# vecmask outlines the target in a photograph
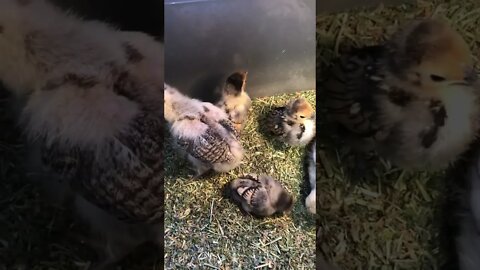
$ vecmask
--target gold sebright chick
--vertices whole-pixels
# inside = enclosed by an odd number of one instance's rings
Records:
[[[394,34],[390,40],[383,45],[359,48],[343,56],[334,64],[321,87],[324,93],[328,118],[341,126],[345,132],[346,137],[356,145],[361,145],[364,150],[374,150],[397,166],[407,169],[425,169],[436,170],[445,168],[466,150],[477,134],[479,126],[479,90],[469,48],[460,35],[444,22],[434,19],[422,19],[409,24]]]
[[[270,134],[274,136],[276,139],[293,146],[305,146],[314,138],[316,125],[315,120],[315,111],[305,98],[298,98],[289,101],[287,105],[275,108],[269,112],[266,118],[266,127]]]
[[[164,117],[170,125],[170,133],[179,149],[186,154],[188,159],[193,166],[196,172],[194,178],[198,178],[211,170],[218,172],[227,172],[240,165],[244,152],[243,148],[240,142],[238,133],[226,114],[223,110],[208,102],[205,102],[185,96],[176,89],[170,86],[165,84],[164,95]]]
[[[245,89],[246,85],[247,76],[248,72],[239,71],[230,75],[226,80],[225,85],[222,91],[222,96],[221,100],[216,104],[226,112],[230,120],[234,125],[237,131],[241,132],[243,129],[247,120],[249,110],[250,110],[252,101]]]

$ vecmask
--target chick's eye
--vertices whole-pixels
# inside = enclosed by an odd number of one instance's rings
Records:
[[[302,115],[299,117],[302,118],[302,119],[306,117]]]
[[[444,81],[445,79],[444,77],[432,74],[431,76],[430,74],[430,77],[433,81],[438,82]]]

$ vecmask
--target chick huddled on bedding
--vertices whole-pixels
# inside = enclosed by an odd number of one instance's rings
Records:
[[[193,166],[196,172],[194,178],[198,178],[211,170],[218,172],[227,172],[239,166],[244,155],[244,151],[239,139],[238,133],[226,114],[223,110],[208,102],[205,102],[185,96],[176,89],[170,86],[165,84],[164,95],[164,116],[170,126],[170,131],[171,135],[179,149],[186,154],[189,161]]]
[[[246,85],[247,76],[248,72],[235,72],[228,77],[222,90],[222,96],[220,100],[217,105],[225,111],[239,133],[243,130],[248,116],[248,112],[251,107],[251,99],[245,89]]]
[[[408,169],[443,169],[458,158],[468,147],[475,137],[479,127],[479,91],[476,82],[477,76],[473,68],[471,52],[463,38],[446,23],[435,19],[422,19],[410,23],[393,35],[391,39],[382,45],[358,48],[342,56],[331,68],[320,87],[323,91],[328,118],[343,128],[344,138],[351,142],[353,146],[364,151],[374,150],[397,166]]]
[[[480,269],[480,258],[477,253],[480,249],[480,154],[480,141],[478,138],[469,150],[465,153],[462,156],[445,174],[445,193],[442,212],[442,224],[440,234],[440,249],[442,257],[437,260],[443,265],[438,269],[448,269],[471,270]]]
[[[266,127],[270,134],[279,140],[293,146],[305,146],[312,140],[315,135],[316,120],[314,109],[306,99],[302,98],[297,98],[289,101],[285,106],[273,108],[268,114],[266,118]]]
[[[243,211],[247,212],[259,217],[263,217],[270,216],[277,213],[283,213],[290,210],[292,208],[294,200],[292,195],[276,180],[272,177],[267,175],[247,174],[230,182],[227,186],[227,193],[233,201],[241,207]]]

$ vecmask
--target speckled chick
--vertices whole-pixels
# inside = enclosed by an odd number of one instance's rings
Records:
[[[459,157],[468,147],[475,137],[479,127],[479,89],[470,51],[463,38],[446,23],[435,19],[422,19],[410,23],[395,33],[389,41],[382,45],[358,48],[340,58],[325,75],[326,80],[320,84],[328,118],[339,125],[343,130],[344,138],[366,151],[374,150],[395,165],[405,169],[418,169],[439,170],[444,168]]]
[[[264,175],[248,174],[232,181],[228,186],[230,195],[233,201],[240,205],[241,208],[246,212],[259,217],[263,217],[270,216],[277,213],[283,213],[290,210],[293,205],[294,200],[292,195],[288,193],[284,187],[276,180],[272,176]]]
[[[218,172],[227,172],[240,165],[244,152],[243,148],[240,142],[238,133],[225,112],[211,103],[205,102],[185,96],[176,89],[170,86],[165,84],[164,97],[164,116],[170,126],[170,131],[171,135],[179,149],[184,152],[196,171],[194,178],[198,178],[211,170]]]
[[[280,107],[273,108],[268,114],[266,118],[266,127],[270,134],[279,140],[293,146],[305,146],[314,138],[316,130],[315,113],[313,108],[307,100],[303,98],[298,98],[289,101],[287,105]]]
[[[238,132],[241,132],[243,129],[247,120],[248,114],[251,107],[251,99],[245,89],[246,85],[247,76],[248,72],[243,72],[239,71],[232,74],[226,79],[225,85],[222,91],[222,96],[220,100],[217,105],[225,111],[235,127]]]
[[[19,1],[13,0],[0,1],[0,79],[8,90],[21,102],[18,123],[24,135],[28,153],[28,174],[49,193],[55,195],[62,206],[71,206],[74,211],[66,211],[88,224],[99,245],[97,251],[100,259],[94,269],[102,269],[116,263],[137,246],[150,241],[162,246],[163,210],[163,92],[163,45],[143,33],[121,32],[103,23],[96,21],[85,21],[42,0]]]

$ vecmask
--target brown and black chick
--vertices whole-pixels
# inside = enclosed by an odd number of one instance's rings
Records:
[[[222,90],[222,96],[220,100],[217,105],[226,112],[230,120],[234,125],[237,131],[240,132],[242,131],[245,125],[251,105],[252,101],[245,89],[246,85],[247,76],[248,72],[235,72],[228,77]]]
[[[335,266],[334,266],[326,261],[320,253],[318,256],[317,254],[317,258],[319,258],[319,260],[317,264],[317,269],[324,270],[341,270],[341,269]]]
[[[227,193],[235,203],[237,203],[241,208],[244,211],[258,217],[265,217],[286,212],[292,208],[294,200],[293,196],[276,180],[272,177],[267,175],[247,174],[229,183],[227,187]]]
[[[315,136],[316,118],[314,109],[306,99],[302,98],[297,98],[289,101],[287,105],[280,107],[276,107],[271,110],[266,117],[266,128],[269,133],[277,139],[287,144],[294,146],[306,146]]]
[[[426,169],[435,170],[444,168],[454,161],[466,149],[476,136],[479,125],[479,117],[478,88],[470,51],[464,39],[446,23],[435,19],[423,19],[410,23],[396,33],[385,44],[354,49],[334,63],[321,86],[329,119],[338,124],[344,131],[345,138],[363,150],[374,150],[397,166],[407,169]]]

